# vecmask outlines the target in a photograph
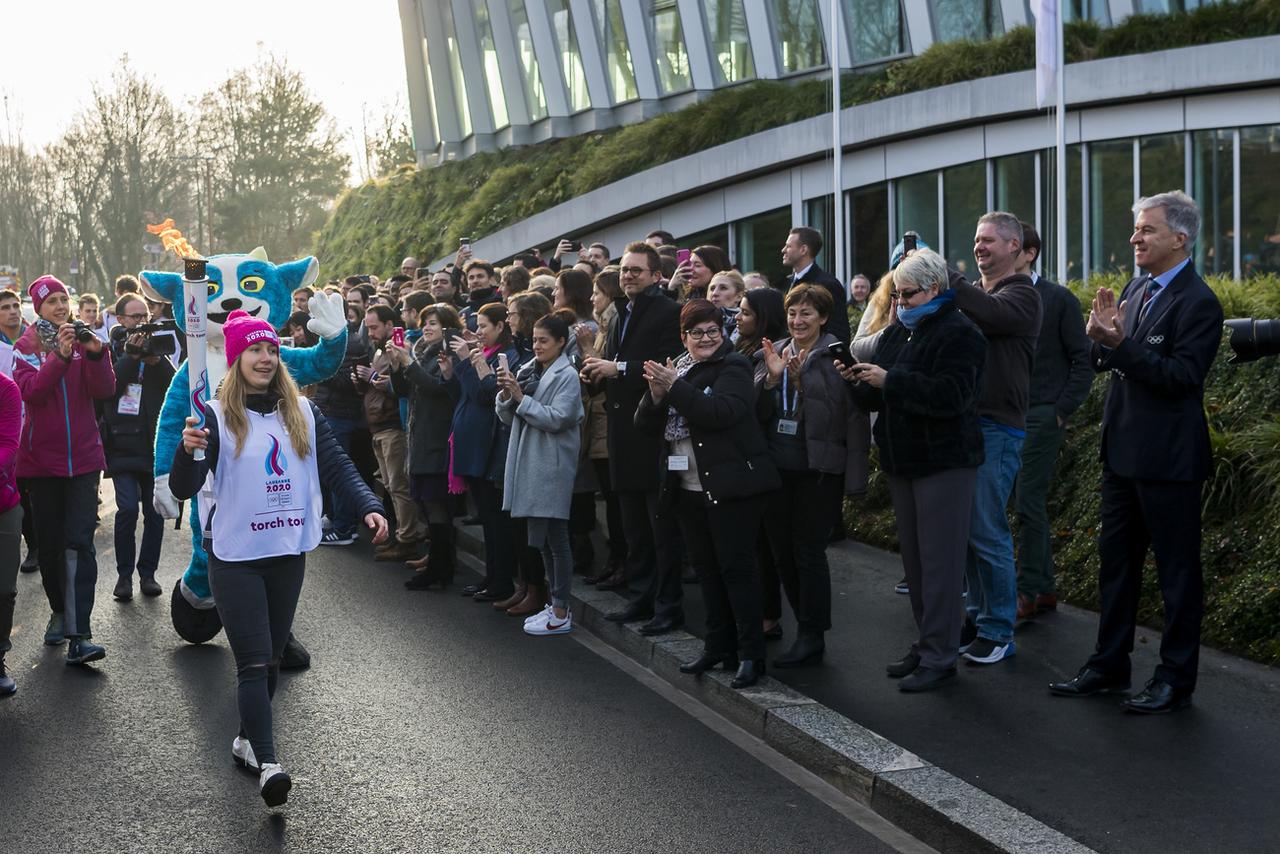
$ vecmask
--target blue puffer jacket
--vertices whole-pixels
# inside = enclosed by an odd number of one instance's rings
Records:
[[[481,381],[470,361],[454,360],[454,375],[449,382],[451,392],[458,401],[452,424],[454,449],[453,474],[459,477],[482,478],[501,483],[503,479],[510,428],[498,419],[495,412],[495,403],[497,392],[496,372],[500,354],[505,353],[509,366],[513,371],[527,359],[513,344],[504,349],[496,352],[486,360],[492,372]]]

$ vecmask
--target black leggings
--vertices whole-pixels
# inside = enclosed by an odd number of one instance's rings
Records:
[[[289,636],[304,577],[305,555],[295,555],[250,562],[226,562],[209,553],[209,580],[217,608],[235,659],[237,671],[237,696],[241,725],[240,734],[249,739],[259,764],[276,762],[271,713],[271,701],[275,692],[281,655]]]

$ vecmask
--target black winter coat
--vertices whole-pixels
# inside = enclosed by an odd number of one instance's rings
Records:
[[[882,469],[890,474],[913,479],[949,469],[978,467],[984,460],[984,442],[977,413],[988,343],[975,324],[951,303],[921,322],[913,333],[902,327],[890,327],[882,339],[873,361],[887,370],[883,389],[876,389],[865,383],[855,384],[854,394],[865,408],[881,410],[873,428]]]
[[[768,493],[781,487],[781,480],[770,454],[759,422],[753,417],[756,392],[750,360],[734,351],[727,341],[712,358],[694,365],[683,378],[677,379],[663,402],[655,404],[650,393],[645,393],[635,414],[635,426],[643,433],[663,441],[657,470],[661,483],[661,503],[664,508],[670,508],[679,487],[677,473],[667,471],[668,443],[662,439],[668,419],[668,409],[673,408],[686,419],[694,449],[694,458],[705,501],[710,504]]]
[[[347,349],[342,365],[332,377],[316,384],[310,394],[310,398],[327,417],[347,419],[361,423],[364,418],[363,394],[352,381],[352,373],[355,365],[370,365],[371,356],[367,336],[348,331],[346,342]]]
[[[605,381],[606,407],[611,484],[615,491],[656,491],[660,485],[659,456],[664,445],[660,438],[638,431],[634,421],[636,411],[649,386],[643,376],[644,360],[664,361],[683,352],[679,329],[680,306],[662,295],[658,287],[654,286],[636,297],[624,338],[622,334],[627,302],[623,297],[614,301],[619,313],[611,328],[606,348],[606,358],[626,363],[625,372]]]
[[[102,402],[102,416],[100,424],[108,477],[121,473],[152,475],[156,426],[168,388],[176,371],[167,357],[160,357],[155,365],[147,365],[135,357],[125,354],[122,346],[113,347],[113,364],[116,380],[115,394],[112,399]],[[141,382],[142,387],[141,404],[137,415],[120,414],[119,405],[130,384]]]
[[[402,369],[393,370],[390,375],[391,385],[396,394],[410,398],[408,441],[408,470],[413,475],[441,475],[447,473],[449,456],[448,439],[451,432],[454,413],[458,401],[457,386],[444,381],[436,357],[442,350],[442,343],[428,346],[421,339],[414,348],[412,361]]]

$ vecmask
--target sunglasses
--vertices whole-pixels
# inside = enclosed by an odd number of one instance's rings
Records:
[[[900,291],[891,291],[889,295],[892,300],[899,301],[909,301],[919,294],[925,291],[923,288],[908,288]]]

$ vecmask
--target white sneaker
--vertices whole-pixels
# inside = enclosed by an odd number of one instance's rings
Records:
[[[260,774],[260,792],[268,807],[277,807],[282,805],[286,802],[291,786],[291,779],[279,763],[267,763],[262,766]]]
[[[529,617],[524,620],[524,625],[529,626],[541,622],[545,622],[549,615],[553,614],[552,606],[548,603],[543,610]]]
[[[237,765],[252,771],[256,772],[261,770],[257,761],[253,750],[251,744],[248,739],[238,736],[233,739],[232,750],[233,758]]]
[[[548,608],[546,619],[539,622],[528,624],[524,627],[525,633],[536,636],[555,635],[569,633],[572,628],[572,614],[567,608],[564,619],[556,617],[553,610]]]

